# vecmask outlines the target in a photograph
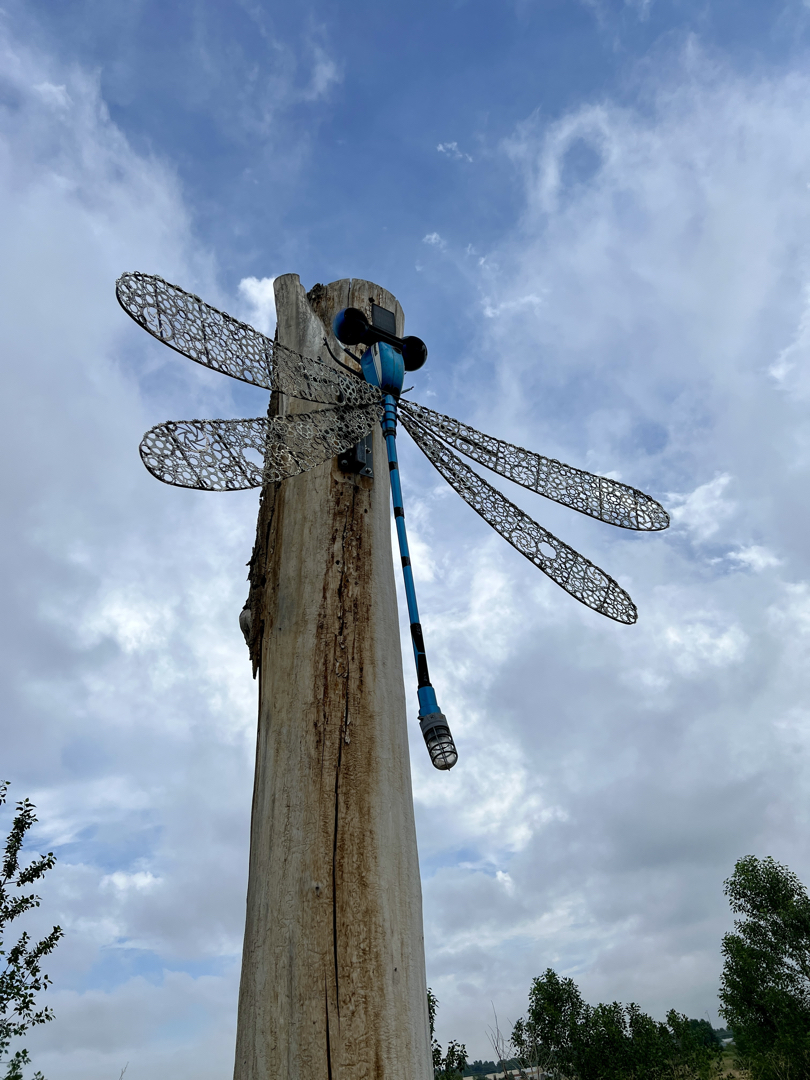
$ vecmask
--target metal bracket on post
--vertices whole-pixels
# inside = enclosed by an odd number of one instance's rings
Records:
[[[338,456],[338,466],[341,472],[355,474],[362,476],[373,478],[373,438],[371,432],[367,436],[348,450]]]

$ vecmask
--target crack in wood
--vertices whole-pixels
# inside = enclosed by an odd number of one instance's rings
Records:
[[[327,1062],[327,1074],[328,1080],[332,1080],[333,1077],[331,1059],[331,1046],[329,1016],[328,989],[325,984],[324,990],[325,998],[326,1046]]]

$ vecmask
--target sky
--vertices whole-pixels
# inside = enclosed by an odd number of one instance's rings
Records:
[[[431,357],[413,379],[415,399],[497,436],[644,489],[671,511],[668,533],[627,534],[517,489],[507,491],[533,517],[613,575],[639,606],[636,626],[617,625],[580,606],[505,544],[446,485],[405,436],[399,447],[414,566],[432,678],[461,754],[449,775],[431,769],[418,729],[410,657],[405,655],[429,983],[439,998],[438,1037],[464,1040],[472,1057],[491,1057],[488,1031],[523,1014],[531,979],[550,967],[577,980],[587,1001],[634,1001],[659,1019],[671,1008],[718,1023],[721,936],[733,926],[722,883],[742,855],[773,856],[810,882],[807,797],[810,763],[810,4],[737,0],[358,0],[354,2],[6,0],[0,10],[0,328],[2,479],[0,659],[3,711],[2,778],[39,808],[30,850],[57,853],[30,930],[66,929],[48,965],[54,1021],[25,1039],[35,1065],[51,1080],[158,1080],[215,1080],[232,1070],[256,723],[256,687],[239,627],[258,493],[206,494],[160,486],[139,463],[141,433],[166,418],[262,416],[266,395],[187,362],[140,331],[116,305],[113,283],[125,269],[156,273],[272,333],[272,278],[294,271],[305,285],[363,276],[393,291]]]

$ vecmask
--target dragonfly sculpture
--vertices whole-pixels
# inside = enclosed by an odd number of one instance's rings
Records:
[[[387,450],[393,505],[405,586],[417,675],[420,725],[434,767],[445,770],[457,763],[457,752],[445,716],[441,713],[429,675],[409,553],[396,448],[398,420],[447,482],[499,534],[559,586],[589,608],[620,623],[635,624],[638,611],[628,594],[607,573],[542,527],[459,458],[454,450],[517,484],[586,515],[621,528],[654,532],[669,527],[669,515],[656,500],[629,485],[581,470],[497,439],[401,396],[405,372],[420,368],[428,354],[421,339],[396,337],[394,314],[374,305],[371,324],[358,309],[347,308],[334,319],[334,333],[356,368],[337,358],[323,339],[331,360],[300,355],[158,276],[125,272],[115,286],[122,309],[153,336],[193,361],[252,385],[320,406],[311,412],[246,419],[168,421],[147,431],[139,448],[145,467],[160,481],[182,487],[219,491],[247,489],[290,478],[360,446],[380,422]],[[349,349],[366,346],[360,357]]]

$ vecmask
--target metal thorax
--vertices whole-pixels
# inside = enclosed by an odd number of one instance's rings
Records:
[[[669,516],[659,503],[636,488],[572,467],[500,440],[400,396],[405,372],[419,370],[427,358],[427,348],[418,337],[397,337],[394,313],[373,304],[371,322],[358,309],[345,309],[334,321],[334,334],[344,346],[366,346],[358,371],[332,355],[313,357],[299,355],[160,277],[128,272],[117,281],[116,294],[123,309],[150,334],[193,361],[250,384],[321,406],[310,413],[252,419],[168,421],[147,431],[139,448],[145,465],[161,481],[181,487],[222,491],[256,487],[303,473],[334,457],[344,460],[363,457],[356,449],[380,422],[386,444],[393,501],[417,673],[420,724],[434,766],[449,770],[458,756],[429,677],[409,555],[396,448],[397,419],[440,473],[473,509],[525,557],[574,598],[600,614],[626,625],[637,622],[637,609],[628,595],[607,573],[547,531],[462,461],[454,450],[519,485],[577,511],[620,528],[649,532],[668,528]]]

